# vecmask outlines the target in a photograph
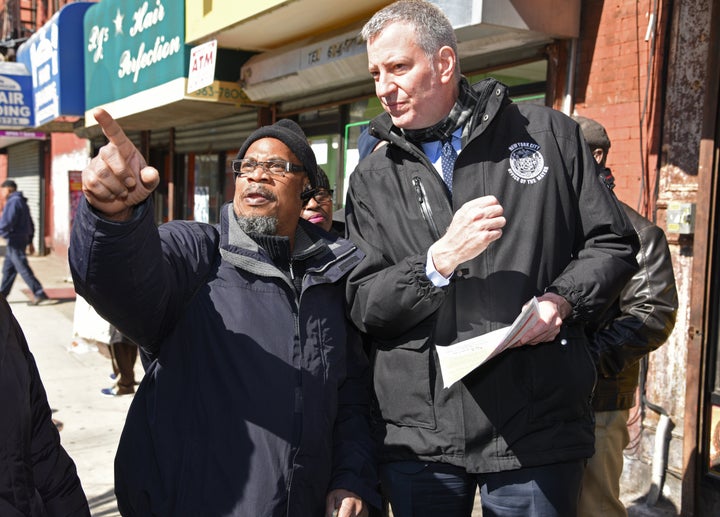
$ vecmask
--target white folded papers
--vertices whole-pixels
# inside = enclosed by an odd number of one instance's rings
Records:
[[[532,328],[540,318],[538,302],[535,296],[511,325],[449,346],[437,346],[436,348],[439,358],[441,372],[445,388],[449,387],[482,364],[499,354],[506,349],[519,342],[523,335]]]

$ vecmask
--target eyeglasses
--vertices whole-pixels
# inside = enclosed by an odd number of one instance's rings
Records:
[[[312,197],[318,204],[324,204],[332,202],[334,190],[330,189],[326,189],[320,188],[316,192]]]
[[[263,171],[273,176],[284,177],[289,172],[300,172],[305,171],[303,167],[284,160],[274,160],[259,162],[250,158],[244,158],[232,161],[232,169],[236,175],[241,177],[253,173],[258,167],[262,167]]]

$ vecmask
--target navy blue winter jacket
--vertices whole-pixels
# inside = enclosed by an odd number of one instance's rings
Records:
[[[291,263],[303,265],[302,293],[298,296],[289,278],[272,263],[266,252],[236,226],[231,204],[225,205],[219,227],[193,222],[173,222],[155,227],[151,202],[137,207],[133,219],[120,224],[97,217],[86,202],[79,209],[71,237],[70,262],[77,292],[154,359],[133,399],[115,461],[116,493],[122,515],[205,516],[323,516],[326,494],[335,487],[349,490],[377,505],[375,464],[368,423],[370,392],[367,363],[357,335],[345,318],[343,294],[346,275],[363,256],[354,245],[301,220]]]
[[[7,239],[8,246],[19,248],[24,248],[31,242],[34,235],[34,225],[29,210],[26,199],[21,192],[16,191],[9,194],[0,219],[0,235]]]
[[[32,516],[55,517],[90,517],[88,503],[77,474],[75,465],[61,444],[58,431],[51,419],[51,411],[38,369],[25,337],[6,300],[0,296],[0,416],[0,511],[2,517],[25,517]]]

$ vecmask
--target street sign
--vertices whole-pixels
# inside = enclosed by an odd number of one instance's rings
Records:
[[[197,46],[191,50],[189,71],[187,85],[187,94],[212,84],[214,80],[216,60],[217,60],[217,40],[213,40]]]

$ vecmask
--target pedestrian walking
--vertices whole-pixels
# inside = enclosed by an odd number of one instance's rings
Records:
[[[0,235],[7,240],[6,253],[2,271],[2,280],[0,284],[0,292],[6,299],[11,290],[17,275],[21,276],[30,289],[31,293],[30,305],[37,305],[48,298],[41,284],[28,264],[26,249],[31,255],[35,253],[33,242],[34,232],[34,226],[26,198],[18,191],[16,182],[8,178],[0,186],[5,203],[0,221]]]
[[[138,355],[138,349],[137,345],[124,335],[116,328],[111,325],[110,336],[108,347],[113,371],[111,378],[115,380],[115,384],[108,388],[102,388],[101,393],[106,396],[116,397],[117,396],[130,395],[135,393],[135,365]]]

